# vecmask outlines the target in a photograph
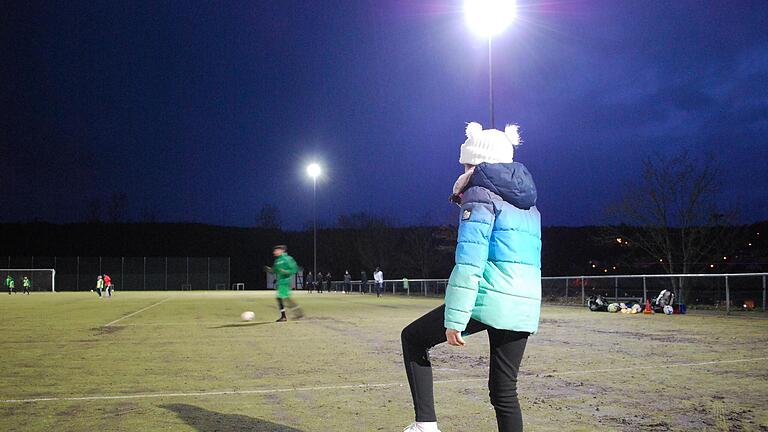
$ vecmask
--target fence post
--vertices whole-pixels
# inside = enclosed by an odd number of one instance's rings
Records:
[[[614,289],[615,287],[615,301],[618,302],[618,277],[616,277],[615,280]]]
[[[762,299],[762,307],[764,313],[766,310],[766,276],[764,275],[763,274],[762,281],[763,294]]]
[[[730,314],[730,300],[729,281],[728,276],[725,276],[725,283],[726,303],[726,315]]]
[[[643,302],[644,304],[647,303],[647,291],[646,276],[643,276]]]
[[[565,278],[565,296],[566,302],[567,304],[568,294],[568,278]]]
[[[427,295],[426,281],[422,280],[422,286],[425,298]]]
[[[168,289],[168,258],[169,257],[165,256],[165,263],[164,282],[164,290],[167,291]]]
[[[585,286],[584,277],[581,277],[581,303],[584,304],[585,300]]]
[[[143,290],[146,290],[146,257],[143,257]]]
[[[124,274],[124,256],[122,256],[121,259],[121,277],[120,281],[121,285],[120,289],[124,290],[125,289]]]
[[[207,260],[207,290],[210,290],[210,257],[208,257]]]
[[[76,280],[76,290],[79,291],[79,284],[80,266],[80,258],[81,257],[77,256],[77,261]]]

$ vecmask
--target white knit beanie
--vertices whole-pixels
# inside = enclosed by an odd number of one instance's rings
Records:
[[[466,164],[477,165],[483,162],[490,163],[508,163],[513,162],[514,147],[520,145],[521,141],[518,130],[520,126],[512,124],[506,126],[504,132],[494,129],[483,130],[482,126],[478,123],[472,122],[466,126],[466,133],[467,139],[461,147],[460,164]]]

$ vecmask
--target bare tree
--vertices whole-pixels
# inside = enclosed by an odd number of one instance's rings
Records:
[[[100,200],[97,198],[92,198],[88,200],[88,206],[86,218],[88,223],[97,223],[101,222],[101,210],[102,206]]]
[[[269,229],[280,230],[281,226],[279,210],[275,205],[269,204],[265,204],[260,210],[257,215],[256,220],[256,227],[265,229]]]
[[[724,209],[718,204],[720,171],[711,157],[702,162],[695,161],[686,150],[674,157],[668,158],[658,154],[643,160],[642,169],[638,180],[628,185],[622,199],[608,211],[621,224],[613,227],[612,241],[628,242],[633,248],[637,248],[659,263],[667,274],[700,272],[715,257],[728,254],[738,247],[736,239],[739,231],[732,226],[736,216],[734,209]],[[673,278],[672,283],[680,298],[684,298],[685,290],[682,282]]]
[[[124,222],[127,220],[128,206],[128,197],[126,193],[122,192],[115,192],[110,196],[107,208],[108,221],[112,223]]]
[[[367,269],[372,270],[377,267],[385,269],[394,263],[394,258],[401,248],[398,233],[385,218],[375,216],[361,212],[339,217],[338,226],[343,229],[352,230],[352,240],[360,261]]]

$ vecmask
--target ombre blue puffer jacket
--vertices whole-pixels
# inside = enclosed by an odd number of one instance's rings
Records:
[[[481,164],[476,167],[463,191],[455,266],[450,277],[445,299],[445,327],[463,331],[471,318],[495,328],[534,333],[538,328],[541,298],[541,231],[540,214],[536,208],[536,188],[531,175],[523,164],[514,163]]]

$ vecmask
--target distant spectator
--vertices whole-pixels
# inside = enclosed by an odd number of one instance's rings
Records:
[[[325,280],[327,284],[327,290],[329,293],[332,289],[332,279],[331,274],[329,271],[325,276]]]
[[[304,280],[304,289],[309,291],[312,294],[314,281],[313,273],[309,272],[306,276]]]
[[[376,287],[377,297],[380,297],[383,290],[384,279],[383,276],[383,272],[377,267],[374,273],[374,281],[375,279]]]
[[[407,292],[409,293],[409,281],[405,276],[403,279],[403,289]]]
[[[361,286],[360,293],[363,294],[367,288],[368,282],[368,277],[366,272],[365,271],[361,271]]]
[[[351,275],[350,275],[348,270],[345,270],[344,279],[344,288],[343,292],[346,293],[350,293],[352,289]]]

